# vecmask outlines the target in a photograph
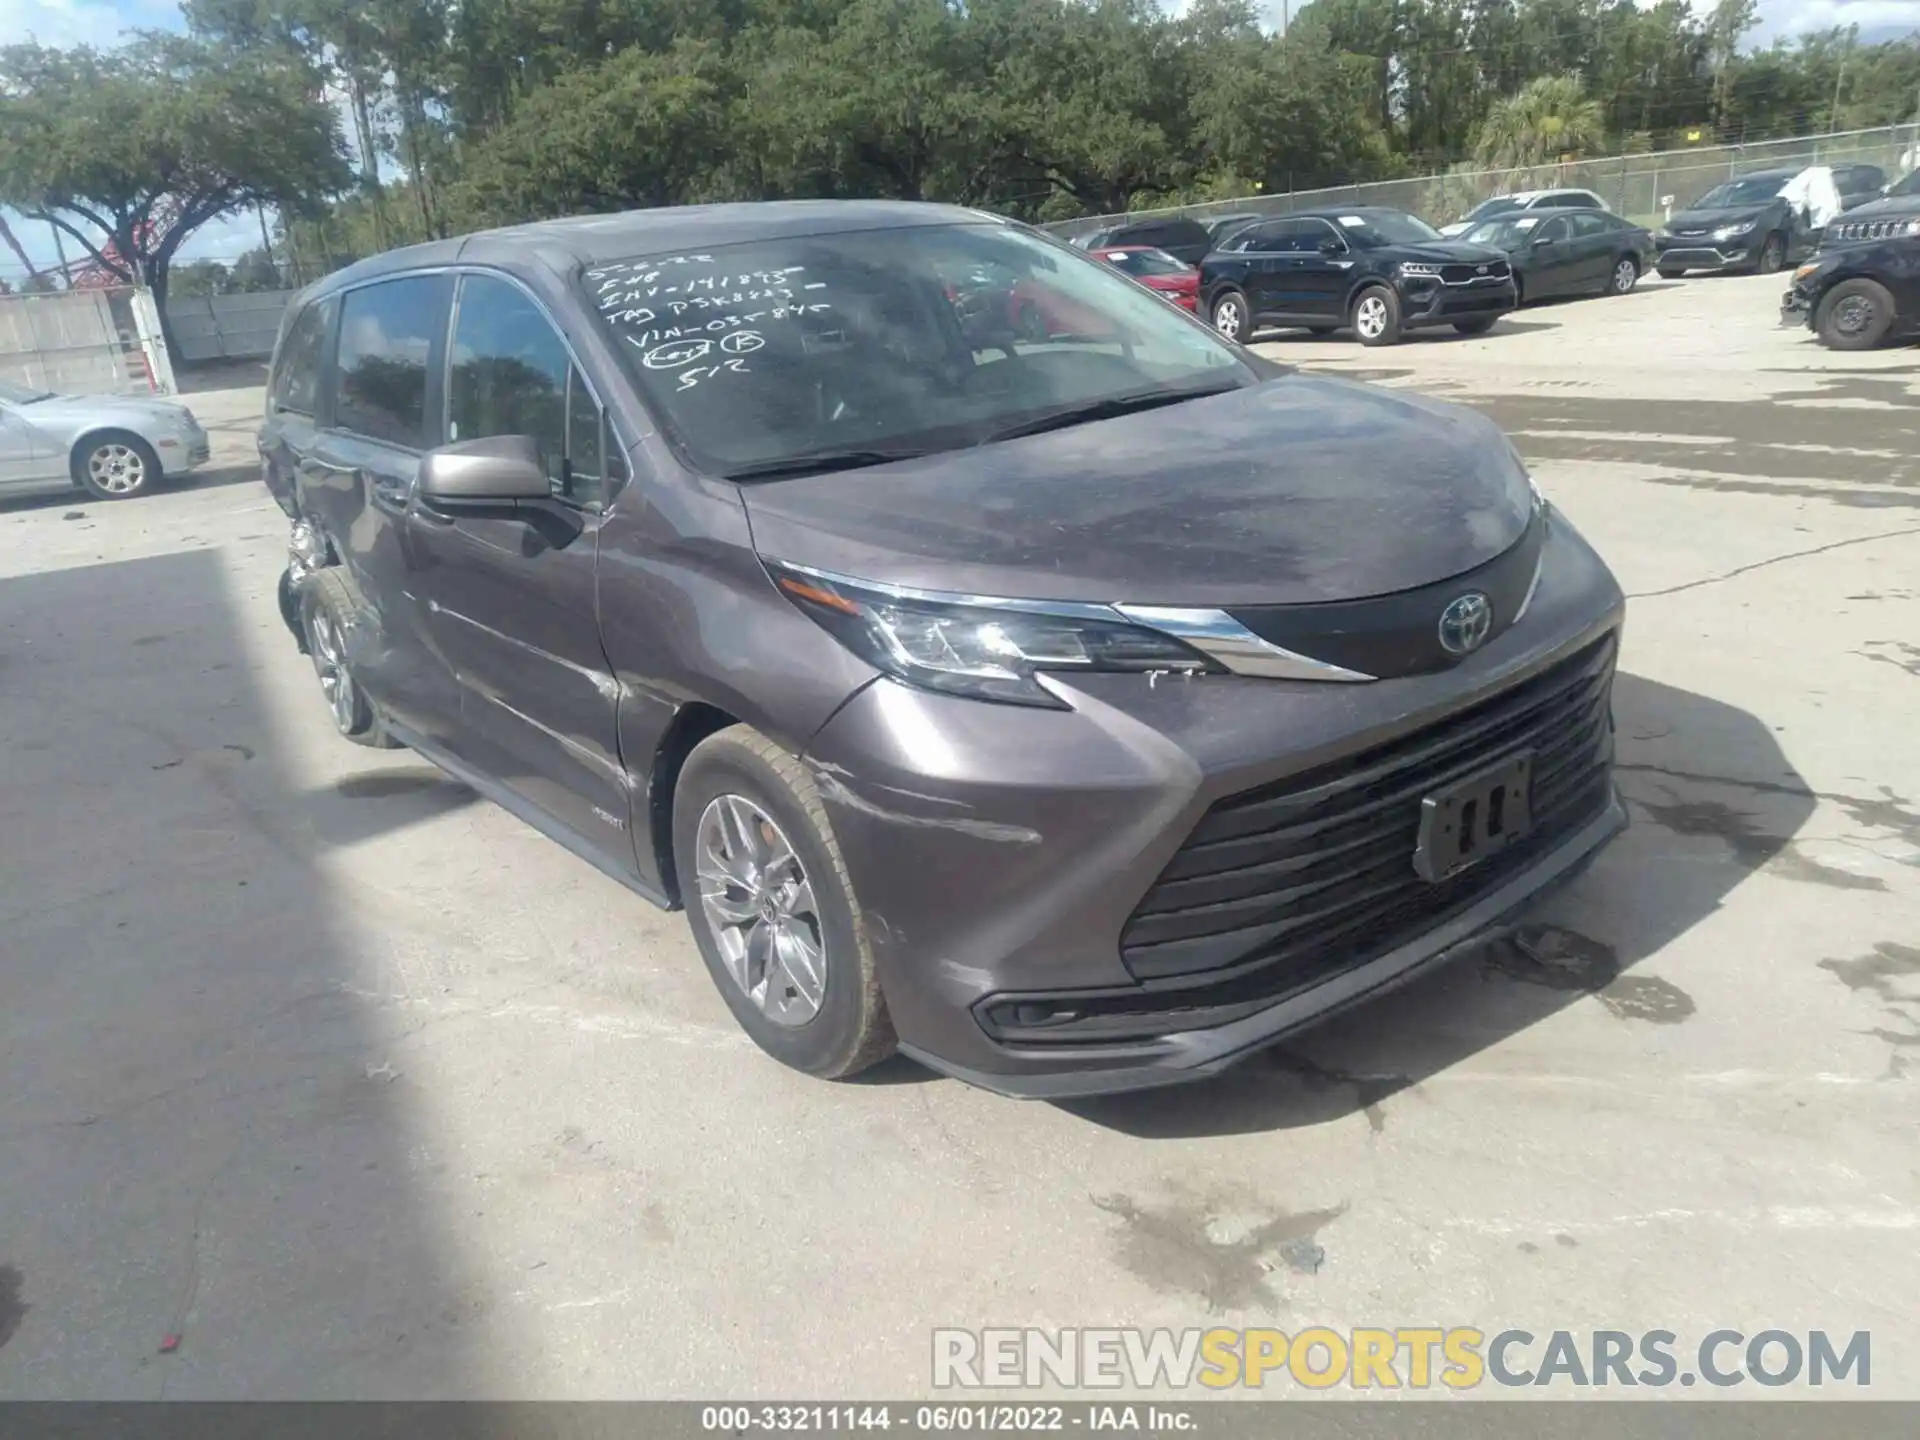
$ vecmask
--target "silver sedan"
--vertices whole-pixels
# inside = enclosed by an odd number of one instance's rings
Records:
[[[210,458],[208,434],[185,405],[159,398],[61,395],[0,381],[0,495],[77,486],[104,500],[125,499],[151,491],[165,478],[181,475]]]

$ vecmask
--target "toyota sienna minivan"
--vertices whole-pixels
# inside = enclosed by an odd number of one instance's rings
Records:
[[[293,522],[280,602],[340,734],[366,746],[407,746],[659,905],[685,908],[701,955],[739,1023],[768,1054],[816,1077],[847,1077],[895,1051],[1004,1094],[1064,1097],[1202,1077],[1432,964],[1580,867],[1627,823],[1613,785],[1610,697],[1624,602],[1609,569],[1534,487],[1516,451],[1490,422],[1466,408],[1272,365],[1087,255],[1017,223],[966,209],[892,202],[796,202],[660,210],[531,224],[385,253],[316,283],[290,306],[272,365],[261,447],[265,482]],[[1001,274],[1074,324],[1038,334],[950,279]]]

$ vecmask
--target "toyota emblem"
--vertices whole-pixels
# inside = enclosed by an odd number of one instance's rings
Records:
[[[1479,592],[1470,592],[1453,599],[1442,612],[1438,624],[1438,639],[1444,650],[1453,655],[1466,655],[1478,649],[1489,637],[1493,621],[1493,608],[1487,596]]]

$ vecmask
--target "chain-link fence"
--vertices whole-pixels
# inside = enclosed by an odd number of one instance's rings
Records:
[[[1513,191],[1564,187],[1592,190],[1618,214],[1652,226],[1730,176],[1757,170],[1818,165],[1873,165],[1893,181],[1920,163],[1920,124],[1792,139],[1627,155],[1544,166],[1520,171],[1476,171],[1463,168],[1437,175],[1278,194],[1262,194],[1225,201],[1074,219],[1045,227],[1061,237],[1077,237],[1116,222],[1183,214],[1203,221],[1237,215],[1277,215],[1332,205],[1377,206],[1408,211],[1437,226],[1457,219],[1485,198]]]

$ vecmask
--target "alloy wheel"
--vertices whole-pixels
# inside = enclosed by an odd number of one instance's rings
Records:
[[[354,730],[357,708],[357,692],[345,661],[344,648],[338,627],[331,614],[323,607],[315,607],[308,617],[309,646],[314,667],[337,728],[342,735],[351,736]]]
[[[117,495],[130,494],[140,489],[147,479],[147,466],[143,457],[135,450],[121,442],[108,442],[95,448],[87,458],[88,475],[101,491]]]
[[[824,931],[813,888],[797,853],[780,826],[756,803],[738,794],[720,794],[707,805],[698,822],[695,840],[697,880],[702,910],[727,973],[750,1003],[775,1024],[790,1027],[805,1025],[821,1011],[827,983]]]
[[[1379,338],[1386,330],[1388,317],[1387,304],[1381,296],[1375,294],[1364,297],[1356,307],[1354,322],[1356,331],[1365,339]]]
[[[1633,288],[1638,278],[1638,268],[1632,260],[1623,259],[1617,263],[1614,273],[1614,288],[1616,293],[1625,294]]]
[[[1217,303],[1214,312],[1214,324],[1217,331],[1230,340],[1240,340],[1244,326],[1244,314],[1241,303],[1236,297],[1229,296]]]

